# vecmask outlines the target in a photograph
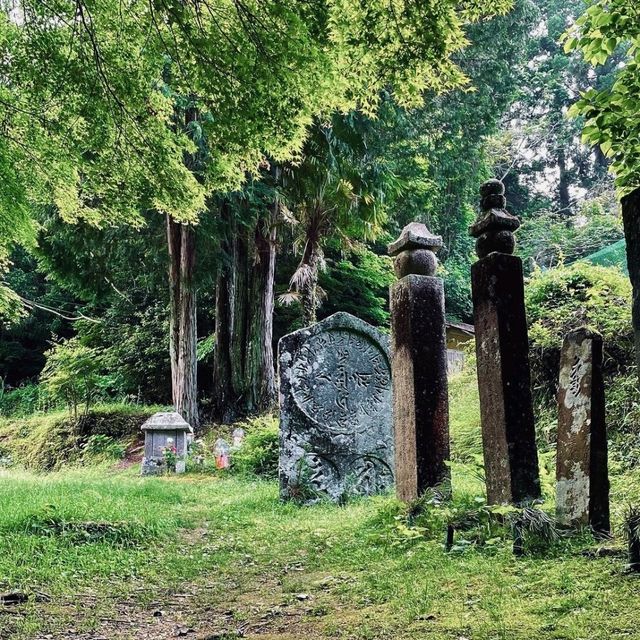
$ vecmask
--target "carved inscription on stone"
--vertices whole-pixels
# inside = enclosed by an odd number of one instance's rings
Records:
[[[292,390],[297,406],[310,420],[335,433],[349,433],[355,429],[369,426],[369,420],[384,411],[391,382],[387,355],[365,335],[342,329],[335,329],[313,336],[303,345],[293,367]]]
[[[308,501],[327,496],[337,501],[347,493],[365,495],[381,492],[393,484],[393,444],[391,410],[391,375],[386,337],[369,325],[348,314],[339,313],[307,329],[301,330],[283,338],[279,346],[281,424],[280,445],[280,472],[281,494],[283,498],[302,497]]]

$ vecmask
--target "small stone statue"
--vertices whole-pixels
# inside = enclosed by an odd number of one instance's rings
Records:
[[[505,187],[501,181],[494,179],[486,182],[480,187],[482,213],[478,220],[469,228],[470,235],[476,238],[476,252],[479,258],[483,258],[493,252],[498,252],[508,254],[513,254],[515,247],[515,239],[514,232],[521,226],[518,218],[506,211]]]
[[[230,466],[230,455],[231,447],[224,439],[220,438],[216,440],[214,447],[214,456],[216,469],[228,469]]]
[[[431,234],[424,223],[413,222],[405,226],[398,239],[387,247],[390,256],[395,257],[394,264],[395,272],[398,279],[410,274],[433,276],[436,271],[438,262],[435,254],[443,245],[442,237]]]
[[[241,447],[244,441],[245,437],[245,433],[244,429],[238,427],[233,431],[232,436],[232,447],[237,449]]]

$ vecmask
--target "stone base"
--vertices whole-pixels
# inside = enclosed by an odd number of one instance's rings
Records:
[[[155,457],[149,458],[144,457],[142,461],[141,474],[143,476],[163,475],[167,473],[167,466],[164,458],[157,458]],[[183,460],[177,460],[176,465],[175,474],[184,473],[186,469],[186,462]]]
[[[166,473],[166,465],[164,459],[152,458],[148,458],[144,457],[142,461],[141,475],[143,476],[162,475]]]
[[[393,405],[395,438],[396,492],[400,500],[409,501],[417,499],[425,490],[449,481],[450,473],[447,463],[450,453],[449,432],[446,334],[443,281],[438,277],[410,274],[392,285],[390,293],[392,332]]]

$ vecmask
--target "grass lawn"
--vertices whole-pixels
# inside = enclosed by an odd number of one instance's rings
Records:
[[[433,504],[408,527],[405,508],[389,496],[354,501],[342,507],[328,504],[303,507],[278,502],[277,482],[230,476],[137,477],[137,468],[117,471],[106,467],[71,469],[40,475],[19,471],[0,471],[0,593],[17,589],[30,595],[25,605],[0,608],[0,639],[34,638],[129,639],[183,637],[205,640],[232,638],[415,638],[469,640],[500,639],[577,639],[640,638],[638,619],[640,579],[624,574],[623,540],[608,544],[620,553],[598,556],[596,541],[584,534],[521,558],[513,557],[508,529],[489,530],[482,522],[458,533],[453,551],[444,551],[445,523],[455,515],[472,513],[482,501],[482,486],[472,459],[454,464],[454,503]],[[640,485],[631,475],[614,474],[612,496],[617,525],[627,503],[640,498]],[[453,415],[454,442],[470,445],[476,418],[466,409]]]

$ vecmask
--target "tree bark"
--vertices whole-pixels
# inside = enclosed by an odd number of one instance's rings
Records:
[[[560,208],[563,216],[568,217],[571,215],[571,200],[569,190],[569,181],[568,172],[566,166],[566,158],[564,148],[558,149],[557,161],[559,169],[559,178],[558,191]]]
[[[308,280],[301,289],[300,294],[303,322],[305,326],[309,326],[317,322],[319,269],[320,257],[317,249],[312,247],[309,251],[309,254],[304,256],[302,262],[309,270]]]
[[[228,204],[224,203],[221,210],[221,217],[229,232],[222,249],[228,258],[218,277],[216,295],[216,345],[214,357],[214,418],[225,422],[273,408],[276,398],[275,370],[272,345],[276,248],[275,220],[277,208],[277,202],[249,228],[239,225]]]
[[[626,245],[628,270],[632,286],[632,321],[634,334],[637,369],[640,378],[640,187],[622,199],[622,212]]]
[[[195,230],[193,226],[180,224],[167,215],[167,240],[169,256],[170,324],[170,348],[172,391],[172,398],[175,410],[193,427],[197,428],[199,421],[197,402],[197,315],[196,294],[194,284],[195,258]]]

